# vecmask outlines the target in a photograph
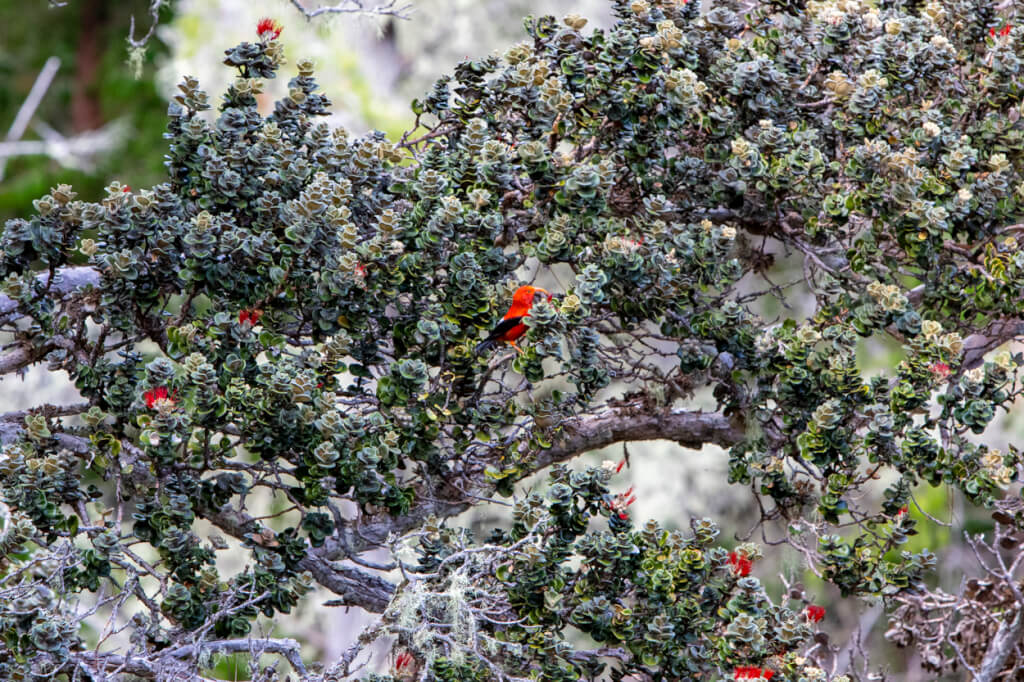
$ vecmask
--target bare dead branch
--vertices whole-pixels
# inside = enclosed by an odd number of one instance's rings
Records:
[[[402,19],[409,19],[409,13],[413,7],[412,3],[399,3],[395,0],[391,0],[375,5],[369,5],[363,0],[343,0],[334,5],[322,5],[309,9],[299,0],[290,0],[291,4],[303,14],[308,21],[321,15],[340,14],[355,14],[369,16],[387,16]]]

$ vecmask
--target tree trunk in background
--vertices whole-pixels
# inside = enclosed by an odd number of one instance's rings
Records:
[[[80,10],[80,31],[75,62],[75,74],[71,100],[71,114],[72,128],[75,133],[98,129],[104,124],[99,101],[96,92],[98,72],[101,60],[101,52],[100,35],[107,13],[102,0],[84,0]]]

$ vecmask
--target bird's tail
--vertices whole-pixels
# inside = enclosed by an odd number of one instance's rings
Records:
[[[492,338],[487,338],[481,342],[476,346],[474,351],[475,355],[480,355],[494,348],[498,344],[498,339]]]

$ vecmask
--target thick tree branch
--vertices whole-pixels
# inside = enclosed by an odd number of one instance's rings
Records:
[[[341,597],[344,604],[358,606],[374,613],[381,613],[386,609],[393,596],[396,586],[388,581],[351,566],[331,564],[315,550],[300,562],[300,568],[310,571],[317,582]]]
[[[963,369],[972,369],[983,363],[983,356],[988,352],[1015,338],[1024,336],[1024,320],[1017,318],[1002,318],[991,323],[984,331],[971,335],[964,340],[964,354],[962,362]]]
[[[65,298],[85,287],[98,287],[100,282],[100,272],[94,268],[87,266],[77,266],[58,269],[50,290],[50,295]],[[16,311],[19,305],[18,301],[12,299],[7,296],[0,294],[0,318]],[[49,273],[42,273],[35,277],[40,286],[46,286],[49,280]]]
[[[358,606],[370,612],[380,613],[387,607],[396,587],[386,580],[351,566],[332,564],[326,556],[331,555],[342,555],[334,543],[310,550],[309,554],[300,562],[301,569],[309,571],[317,582],[341,597],[346,605]],[[207,518],[219,528],[237,539],[243,539],[256,528],[256,521],[250,516],[227,505],[217,513]]]
[[[477,499],[493,493],[493,485],[481,480],[473,490],[462,490],[442,482],[436,491],[423,486],[418,490],[416,500],[408,512],[398,517],[382,514],[364,517],[341,525],[322,547],[312,550],[301,563],[302,569],[310,571],[318,582],[340,596],[344,603],[379,613],[387,607],[395,588],[388,581],[354,567],[331,563],[384,545],[390,536],[403,534],[419,526],[430,516],[441,518],[451,517],[469,509]],[[540,453],[526,475],[593,450],[620,442],[650,440],[671,440],[689,448],[698,449],[707,443],[727,447],[740,441],[744,435],[743,425],[715,413],[665,410],[645,411],[639,404],[608,409],[598,414],[579,417],[565,421],[552,447]],[[228,505],[209,519],[218,527],[239,540],[255,530],[255,522],[250,516]]]
[[[27,344],[23,344],[16,346],[9,350],[0,357],[0,375],[16,372],[29,366],[38,361],[55,348],[51,345],[45,345],[40,348],[33,348]]]
[[[1012,621],[1008,620],[1003,620],[990,644],[976,676],[974,682],[992,682],[1002,671],[1007,658],[1018,644],[1024,634],[1024,610],[1018,609]]]
[[[284,656],[300,675],[306,675],[306,669],[299,655],[300,645],[295,639],[234,639],[207,642],[197,645],[185,645],[150,655],[125,656],[103,652],[88,651],[75,653],[74,657],[84,666],[97,671],[118,671],[145,678],[158,678],[168,671],[164,668],[175,665],[177,661],[193,658],[204,652],[223,654],[253,652],[257,654],[276,654]]]
[[[63,347],[75,354],[79,351],[69,339],[56,335],[48,339],[46,343],[35,345],[27,341],[11,345],[0,357],[0,375],[17,372],[39,361],[55,348]],[[98,287],[100,280],[100,273],[96,269],[85,266],[63,268],[58,270],[49,291],[50,296],[66,299],[84,288]],[[19,319],[19,302],[5,295],[0,295],[0,322],[9,323]],[[35,278],[39,286],[46,287],[49,281],[49,273],[42,273]]]
[[[689,448],[698,449],[707,443],[729,448],[744,438],[744,425],[716,413],[665,410],[647,411],[637,405],[610,408],[600,413],[565,420],[552,446],[538,455],[535,463],[522,477],[584,453],[616,443],[649,440],[670,440]],[[402,534],[420,526],[428,516],[449,517],[466,511],[477,499],[465,493],[482,497],[493,492],[493,486],[484,484],[474,490],[460,490],[451,485],[442,485],[441,489],[433,491],[420,490],[410,511],[397,519],[383,514],[361,519],[342,531],[343,535],[337,549],[347,548],[356,554],[383,544],[391,533]]]
[[[611,409],[595,415],[569,420],[563,424],[560,438],[538,456],[536,469],[543,469],[555,463],[567,460],[586,452],[621,442],[652,440],[669,440],[688,448],[699,449],[707,443],[729,448],[744,438],[744,426],[738,421],[732,421],[717,413],[681,411],[642,411],[634,407]]]

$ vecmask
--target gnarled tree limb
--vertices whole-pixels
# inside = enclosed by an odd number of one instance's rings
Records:
[[[587,452],[621,442],[652,440],[670,440],[689,448],[698,448],[708,443],[730,448],[745,436],[742,424],[715,413],[662,409],[650,411],[631,405],[612,408],[597,414],[582,416],[563,422],[560,432],[550,448],[539,453],[534,464],[524,476]],[[470,507],[476,499],[463,493],[482,496],[493,492],[493,486],[486,484],[473,491],[461,491],[448,484],[440,491],[421,491],[411,509],[398,519],[383,515],[362,518],[344,530],[337,550],[346,547],[355,554],[381,545],[391,533],[402,534],[422,524],[423,520],[432,515],[442,518],[457,515]]]

